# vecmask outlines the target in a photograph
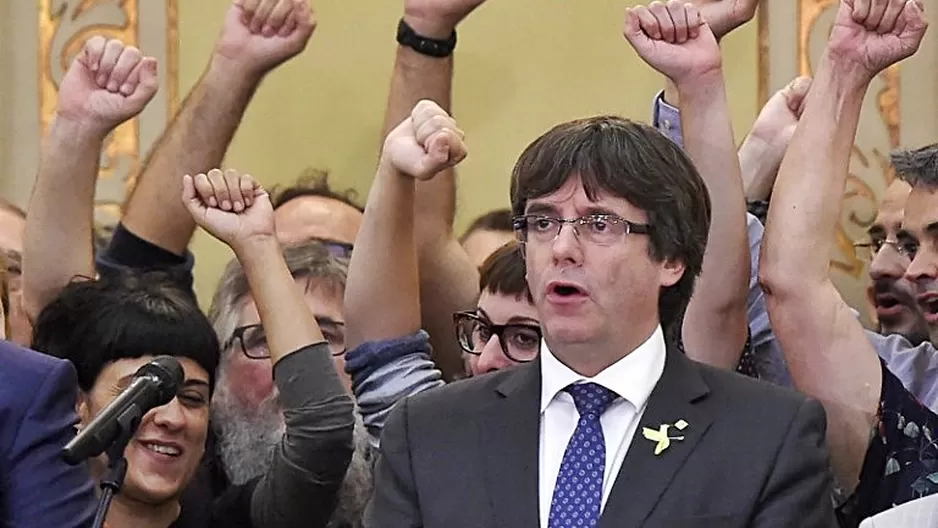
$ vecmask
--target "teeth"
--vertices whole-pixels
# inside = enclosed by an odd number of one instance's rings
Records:
[[[147,443],[143,445],[148,449],[157,453],[163,454],[171,456],[176,456],[180,455],[180,451],[177,447],[169,446],[159,445],[151,443]]]

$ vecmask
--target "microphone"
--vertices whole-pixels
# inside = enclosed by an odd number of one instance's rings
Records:
[[[100,455],[123,434],[129,438],[136,430],[143,416],[151,409],[167,404],[175,397],[184,377],[183,368],[177,360],[169,356],[158,356],[138,369],[129,385],[62,449],[62,456],[68,464],[76,465],[88,458]]]

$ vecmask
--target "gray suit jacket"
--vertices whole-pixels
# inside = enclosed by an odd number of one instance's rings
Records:
[[[821,405],[794,392],[691,361],[678,351],[668,349],[664,372],[653,392],[603,512],[598,528],[630,527],[732,528],[736,527],[809,528],[834,526],[825,415]],[[533,363],[434,389],[399,402],[383,431],[373,499],[365,515],[367,528],[441,527],[446,528],[479,527],[532,528],[539,526],[538,490],[540,363]],[[642,427],[657,428],[683,419],[690,425],[679,433],[685,437],[656,457],[653,443],[642,436]]]

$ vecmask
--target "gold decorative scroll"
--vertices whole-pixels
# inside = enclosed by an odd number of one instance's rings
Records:
[[[845,193],[841,218],[836,231],[836,254],[831,263],[833,269],[839,270],[855,278],[861,277],[866,263],[857,256],[853,243],[873,222],[876,216],[877,188],[881,192],[895,177],[889,162],[889,152],[900,145],[900,110],[899,106],[900,72],[898,64],[883,72],[872,85],[865,104],[857,139],[854,149]],[[799,75],[813,75],[813,62],[820,58],[839,4],[839,0],[798,0],[798,57]]]
[[[178,26],[178,11],[177,0],[165,0],[166,4],[167,26],[167,65],[165,68],[168,80],[167,85],[168,99],[166,119],[167,123],[171,122],[174,118],[178,110],[179,97],[178,96],[178,45],[179,41]]]
[[[41,125],[44,133],[54,117],[59,85],[70,64],[88,38],[98,35],[119,39],[130,45],[137,45],[137,0],[39,0],[40,98]],[[102,154],[98,194],[108,198],[123,193],[123,184],[134,171],[139,158],[138,119],[133,119],[121,125],[107,138]]]
[[[160,60],[161,91],[150,105],[159,112],[143,118],[137,117],[121,125],[107,138],[102,152],[96,197],[96,219],[104,224],[114,223],[120,216],[122,202],[135,183],[142,155],[154,140],[154,134],[173,118],[178,108],[178,15],[177,0],[145,0],[156,4],[143,4],[141,0],[38,0],[40,122],[44,133],[54,118],[59,85],[69,66],[88,38],[95,35],[119,39],[127,44],[150,50]],[[156,19],[141,21],[141,5],[151,18],[154,13],[165,9],[165,20]],[[165,42],[155,42],[153,35],[162,35],[165,26]],[[142,32],[140,22],[154,24],[142,27],[151,30]],[[142,139],[141,130],[149,131]]]

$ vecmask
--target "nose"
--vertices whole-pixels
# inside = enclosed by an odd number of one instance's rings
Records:
[[[914,283],[917,283],[930,280],[934,280],[938,275],[938,264],[932,251],[920,248],[905,272],[905,278]]]
[[[155,425],[168,430],[181,430],[185,425],[185,413],[178,398],[175,398],[167,404],[156,408],[151,411],[152,415],[152,420]]]
[[[578,239],[575,225],[565,224],[561,224],[560,230],[552,242],[552,252],[555,262],[561,262],[580,263],[582,259],[582,248]]]
[[[512,366],[513,362],[504,354],[498,336],[493,335],[483,347],[474,368],[473,373],[474,376],[503,369]]]
[[[908,267],[908,259],[899,254],[890,244],[884,244],[882,248],[875,254],[869,268],[870,277],[874,281],[885,279],[898,279],[902,278]]]

